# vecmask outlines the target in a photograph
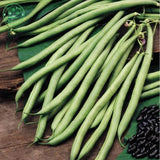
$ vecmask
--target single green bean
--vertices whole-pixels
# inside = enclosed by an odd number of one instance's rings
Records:
[[[160,13],[160,9],[158,8],[151,7],[147,8],[146,6],[145,11],[147,13]]]
[[[134,44],[135,43],[131,44],[131,46],[129,46],[129,47],[125,53],[120,60],[118,64],[115,69],[114,71],[113,69],[113,72],[109,81],[108,86],[111,85],[111,84],[115,79],[118,75],[119,73],[122,69],[126,62],[128,57],[131,52],[132,48],[133,50]]]
[[[150,83],[144,86],[142,91],[145,92],[143,91],[147,91],[157,87],[160,86],[160,80],[156,81],[152,83]]]
[[[151,81],[160,79],[160,71],[156,71],[154,72],[148,73],[146,79],[146,81]]]
[[[95,104],[82,124],[77,133],[74,141],[72,146],[70,158],[71,160],[75,160],[76,159],[78,154],[80,150],[81,145],[85,135],[93,122],[97,114],[105,105],[109,101],[119,88],[128,75],[136,60],[138,55],[135,55],[130,62],[128,62],[120,73],[119,75],[109,88],[108,88],[102,96]]]
[[[47,39],[48,38],[52,37],[60,33],[63,33],[64,31],[72,28],[78,26],[78,24],[70,23],[70,21],[67,22],[62,24],[57,26],[58,27],[52,28],[35,36],[29,39],[18,45],[18,47],[26,47],[34,45]],[[102,17],[98,17],[94,23],[95,24],[102,20],[104,18]]]
[[[156,87],[156,88],[143,92],[142,93],[140,97],[140,100],[144,100],[144,99],[153,97],[159,95],[160,95],[160,87]]]
[[[160,20],[160,15],[159,14],[147,13],[149,14],[146,13],[144,14],[138,15],[136,18],[140,20],[150,19],[149,20],[151,19],[152,20]]]
[[[147,44],[146,53],[143,60],[142,65],[138,74],[131,97],[131,98],[128,105],[126,110],[122,118],[118,128],[118,137],[121,144],[121,138],[124,132],[129,124],[130,121],[135,111],[139,101],[143,88],[148,72],[151,62],[152,58],[153,46],[153,33],[151,28],[149,24],[147,24],[147,34],[148,40]]]

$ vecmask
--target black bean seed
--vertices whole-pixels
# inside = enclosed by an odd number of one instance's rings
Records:
[[[157,109],[158,107],[158,105],[152,105],[151,108]]]
[[[151,131],[149,130],[147,130],[144,134],[145,137],[147,137],[151,135]]]
[[[144,144],[145,144],[146,140],[145,137],[141,137],[141,138],[138,143],[140,146]],[[142,138],[143,138],[143,139],[142,140]],[[137,140],[138,140],[138,139],[137,138]]]
[[[146,115],[148,114],[144,115],[143,119],[146,120],[148,119],[148,115]]]
[[[146,149],[143,145],[141,148],[141,153],[145,152]]]
[[[144,107],[143,110],[141,110],[140,114],[144,114],[146,111],[147,113],[148,107]]]
[[[156,137],[155,143],[159,144],[160,138],[158,137]]]
[[[142,158],[146,156],[146,154],[142,153],[140,153],[134,156],[137,158]]]
[[[153,157],[157,154],[158,150],[157,149],[153,151],[154,152],[149,153],[149,157],[151,158],[155,158]]]
[[[153,125],[153,123],[151,119],[148,119],[147,122],[151,125]]]
[[[139,122],[143,120],[143,115],[140,115],[137,119],[136,118],[137,122]]]
[[[127,153],[128,151],[128,153],[132,153],[137,149],[136,145],[131,146],[133,147],[128,147]]]
[[[150,141],[155,142],[156,138],[156,136],[155,135],[151,136],[151,137]]]
[[[143,120],[142,124],[144,127],[148,126],[148,123],[144,121]]]
[[[140,130],[145,130],[145,127],[140,123],[139,125],[138,123],[138,128],[142,129]]]
[[[140,148],[136,148],[138,149],[136,151],[132,153],[133,158],[134,157],[138,154],[140,153]]]
[[[153,125],[149,125],[151,126],[149,127],[151,132],[154,132],[154,126]]]
[[[151,152],[157,148],[157,146],[158,145],[154,144],[150,146],[149,149]]]
[[[159,129],[158,125],[156,128],[155,126],[155,133],[158,133]]]
[[[160,111],[159,107],[158,109],[157,109],[150,114],[154,115],[158,115],[158,114]]]
[[[152,108],[145,113],[150,114],[154,111],[156,110],[153,108]]]
[[[127,143],[132,143],[136,141],[136,135],[133,136],[129,139],[128,139]]]
[[[145,120],[151,119],[149,120],[153,119],[153,115],[152,116],[151,114],[147,116],[149,117]]]
[[[156,157],[154,158],[159,159],[160,157],[160,152],[154,156]]]
[[[137,137],[137,142],[140,144],[147,138],[143,136],[144,137]],[[142,141],[142,142],[141,143],[141,141]]]
[[[136,137],[140,137],[144,135],[145,132],[143,131],[139,131],[138,133],[137,131]]]
[[[160,120],[160,116],[159,115],[154,118],[159,121]]]

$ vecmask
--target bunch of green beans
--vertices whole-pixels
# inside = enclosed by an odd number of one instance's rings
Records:
[[[35,72],[24,82],[16,93],[15,100],[17,107],[17,111],[20,111],[18,103],[21,97],[25,96],[26,102],[22,110],[22,116],[19,125],[24,121],[24,124],[35,123],[30,121],[30,116],[39,116],[37,127],[33,143],[44,145],[50,145],[54,146],[64,142],[71,136],[76,136],[71,149],[70,160],[80,160],[93,150],[94,147],[103,134],[106,133],[106,138],[102,146],[95,159],[98,160],[105,160],[108,154],[111,149],[115,139],[117,137],[121,146],[125,147],[122,137],[133,116],[140,101],[159,95],[160,85],[160,71],[150,72],[153,49],[153,45],[154,31],[151,27],[150,23],[155,24],[154,30],[159,20],[159,15],[157,15],[157,9],[160,5],[156,0],[141,0],[137,1],[133,0],[107,0],[103,1],[93,0],[65,0],[61,2],[61,5],[47,13],[37,20],[35,16],[49,4],[54,2],[51,0],[14,0],[13,3],[37,3],[35,8],[22,20],[22,19],[6,24],[4,19],[0,31],[1,32],[9,31],[12,35],[21,38],[21,34],[28,39],[9,49],[33,46],[46,41],[47,39],[56,37],[55,41],[35,55],[28,59],[5,71],[12,70],[10,71],[23,70],[21,71],[31,70],[45,60],[45,65]],[[43,136],[49,123],[51,126],[51,135],[47,139]],[[11,0],[0,2],[0,7],[4,7],[9,4]],[[90,138],[84,141],[88,132],[92,133]],[[24,26],[20,26],[23,22],[28,22]],[[147,43],[143,44],[144,37]],[[128,105],[124,102],[129,99]]]

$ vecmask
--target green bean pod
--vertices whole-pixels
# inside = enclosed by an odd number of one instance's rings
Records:
[[[73,98],[71,98],[67,103],[59,112],[54,118],[51,125],[52,135],[47,139],[48,141],[52,139],[53,137],[54,139],[54,133],[56,129],[60,123],[66,113],[70,106],[72,102]]]
[[[86,0],[88,1],[84,1],[71,8],[67,10],[63,13],[58,16],[55,20],[55,21],[61,19],[62,19],[71,14],[81,9],[83,9],[89,6],[92,6],[93,3],[93,5],[99,2],[96,1],[98,0]],[[108,2],[107,0],[106,2]]]
[[[148,73],[152,58],[153,46],[153,34],[152,30],[149,23],[148,25],[147,23],[147,30],[148,40],[147,44],[146,53],[143,60],[142,65],[138,74],[131,97],[131,98],[128,105],[126,110],[122,118],[118,128],[118,137],[121,144],[121,138],[128,125],[132,118],[138,104],[145,81]]]
[[[156,71],[154,72],[148,73],[146,78],[146,82],[147,81],[150,82],[148,81],[159,80],[160,78],[160,71]]]
[[[147,84],[144,86],[142,91],[145,92],[143,91],[147,91],[157,87],[160,86],[160,80],[156,81],[152,83]]]
[[[150,98],[156,96],[158,96],[160,93],[160,87],[156,87],[156,88],[146,91],[142,92],[141,97],[140,95],[140,100],[145,100],[143,99]]]

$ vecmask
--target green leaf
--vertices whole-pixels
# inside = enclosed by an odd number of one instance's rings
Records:
[[[125,137],[124,136],[124,141],[126,141],[134,135],[135,135],[135,134],[137,130],[137,123],[136,119],[138,116],[141,110],[145,107],[152,105],[160,105],[159,96],[155,97],[141,102],[139,104],[136,111],[131,123],[131,125]],[[117,160],[136,160],[136,158],[132,157],[132,155],[128,153],[127,152],[127,147],[122,151],[121,155],[120,153],[116,159]],[[148,157],[144,157],[146,158],[140,158],[137,160],[157,160],[155,159],[151,159]]]

